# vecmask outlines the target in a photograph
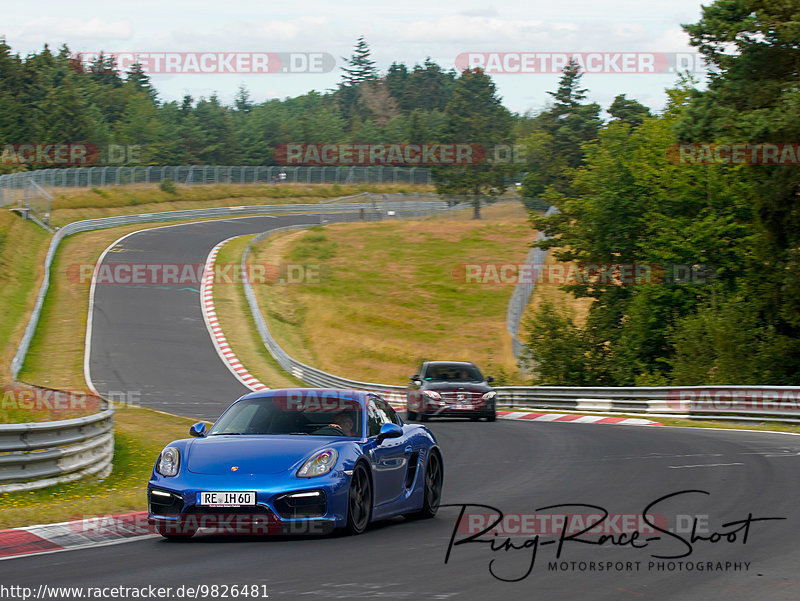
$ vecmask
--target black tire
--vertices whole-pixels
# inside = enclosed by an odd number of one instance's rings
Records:
[[[487,420],[489,422],[495,422],[497,418],[496,414],[493,414],[489,416],[488,415]]]
[[[409,410],[407,410],[406,415],[406,421],[411,422],[416,420],[417,418],[417,413]]]
[[[443,467],[441,459],[437,451],[431,451],[426,462],[423,485],[424,486],[423,503],[422,508],[417,512],[408,516],[413,519],[426,519],[433,518],[437,513],[441,499],[442,486],[443,482]]]
[[[372,506],[372,495],[371,484],[368,472],[363,463],[358,463],[354,468],[351,478],[350,487],[348,497],[348,510],[346,530],[349,534],[354,535],[361,534],[367,527],[371,518]]]
[[[422,422],[426,422],[429,420],[429,416],[428,415],[424,413],[420,413],[419,416],[420,421]]]

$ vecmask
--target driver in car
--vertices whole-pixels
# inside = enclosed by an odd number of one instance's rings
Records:
[[[314,431],[313,435],[338,436],[354,436],[354,421],[348,412],[342,411],[335,416],[333,422]]]

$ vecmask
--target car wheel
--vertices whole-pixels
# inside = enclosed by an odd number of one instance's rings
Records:
[[[429,416],[427,414],[421,413],[419,416],[421,422],[426,422],[429,420]]]
[[[434,517],[438,510],[441,499],[442,486],[443,480],[443,471],[441,459],[439,455],[436,451],[430,451],[425,467],[423,503],[421,510],[408,517],[419,519],[425,519]]]
[[[346,529],[348,533],[353,535],[360,534],[366,529],[370,519],[372,508],[372,495],[371,484],[368,473],[362,462],[355,466],[351,479],[348,500],[348,512]]]
[[[496,420],[496,414],[493,414],[489,416],[488,415],[487,420],[489,422],[495,422]]]
[[[406,420],[410,422],[416,420],[417,418],[417,413],[409,410],[407,410],[406,415]]]

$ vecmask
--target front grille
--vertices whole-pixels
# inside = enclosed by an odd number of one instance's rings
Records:
[[[315,496],[303,497],[292,496],[293,493],[283,495],[277,498],[274,503],[275,508],[282,519],[320,517],[325,515],[327,511],[327,500],[324,491],[302,491],[305,492],[312,492],[319,493]]]
[[[482,406],[485,402],[482,398],[484,393],[480,392],[462,391],[450,391],[446,392],[440,392],[442,401],[449,403],[468,402],[476,406]]]
[[[169,497],[158,495],[154,495],[152,490],[149,495],[149,508],[151,513],[155,515],[168,516],[179,516],[183,507],[183,500],[180,496],[173,493],[169,493]],[[166,493],[169,491],[158,491]]]

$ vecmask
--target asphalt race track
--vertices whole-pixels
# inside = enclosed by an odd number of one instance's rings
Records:
[[[445,467],[444,504],[483,504],[510,514],[531,514],[545,506],[575,504],[552,512],[595,515],[603,509],[622,520],[639,517],[648,505],[667,495],[693,490],[661,501],[650,510],[678,531],[669,533],[641,527],[638,540],[632,528],[599,546],[565,538],[556,560],[560,529],[550,529],[536,538],[534,530],[511,540],[517,548],[509,549],[504,536],[490,537],[495,542],[454,545],[445,564],[450,542],[464,540],[468,534],[453,531],[461,507],[443,507],[433,521],[407,521],[401,518],[375,525],[361,536],[259,538],[200,535],[185,543],[167,542],[156,536],[121,544],[0,561],[0,583],[36,587],[42,582],[62,586],[136,586],[263,585],[271,600],[333,599],[596,600],[799,600],[800,594],[799,496],[800,437],[756,432],[560,423],[462,422],[453,420],[431,423],[443,449]],[[91,376],[99,391],[140,390],[143,405],[179,414],[211,418],[246,390],[217,357],[201,316],[198,291],[155,287],[97,286],[91,354]],[[150,230],[131,236],[106,256],[106,261],[202,263],[213,245],[228,237],[310,220],[301,216],[217,221]],[[701,516],[696,534],[710,539],[691,540],[691,517]],[[490,509],[466,508],[466,514],[489,513]],[[586,534],[579,538],[596,543],[598,537]]]

